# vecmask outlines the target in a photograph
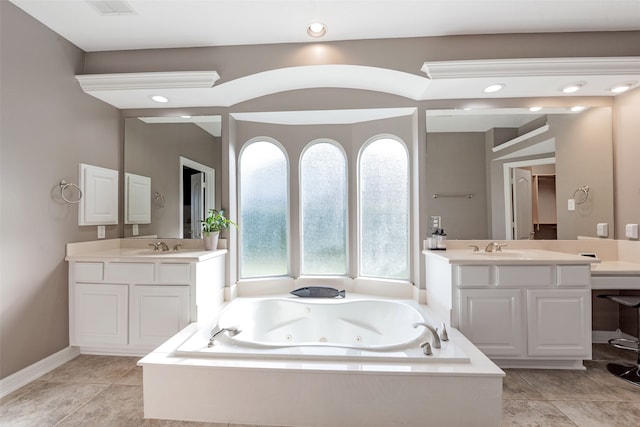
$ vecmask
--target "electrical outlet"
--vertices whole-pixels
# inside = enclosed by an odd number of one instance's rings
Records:
[[[639,237],[639,225],[637,224],[626,224],[625,229],[625,237],[631,239],[638,239]]]
[[[600,237],[608,237],[608,223],[598,223],[597,226],[597,236]]]
[[[431,221],[431,225],[432,229],[437,229],[442,228],[441,225],[441,216],[432,216],[430,217]]]
[[[575,199],[568,199],[568,210],[571,211],[575,211]]]
[[[104,225],[101,225],[97,226],[97,238],[100,239],[105,239],[105,235],[106,235],[105,231],[105,227]]]
[[[132,227],[132,234],[133,236],[137,236],[139,233],[139,228],[138,224],[133,224]]]

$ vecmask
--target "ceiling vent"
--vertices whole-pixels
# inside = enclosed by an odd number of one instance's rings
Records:
[[[87,0],[87,2],[103,16],[128,15],[132,15],[136,13],[135,12],[128,2],[120,0]]]

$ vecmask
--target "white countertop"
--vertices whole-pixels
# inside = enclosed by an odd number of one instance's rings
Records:
[[[625,261],[603,261],[599,264],[592,264],[591,271],[592,276],[625,275],[636,275],[640,276],[640,263],[629,262]]]
[[[199,262],[227,254],[227,249],[220,249],[213,251],[204,251],[202,240],[196,239],[161,239],[125,238],[86,242],[70,243],[66,245],[66,261],[102,261],[107,260],[119,262],[166,262]],[[154,243],[164,241],[170,249],[166,251],[154,251],[152,247],[149,247],[149,243]],[[172,249],[176,244],[182,244],[176,252]]]
[[[228,251],[224,249],[214,251],[194,250],[189,249],[176,251],[171,250],[162,252],[162,251],[155,252],[151,249],[117,248],[119,249],[108,249],[80,254],[66,256],[64,260],[71,261],[101,261],[107,259],[111,261],[123,262],[158,261],[200,262],[226,254]]]
[[[501,252],[474,252],[470,249],[430,250],[426,250],[422,253],[428,256],[434,256],[446,259],[449,263],[473,265],[507,264],[522,265],[551,264],[596,264],[601,262],[598,258],[588,257],[567,253],[536,249],[508,250],[504,250]]]

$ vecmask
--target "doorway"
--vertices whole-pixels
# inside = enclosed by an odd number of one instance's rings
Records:
[[[503,164],[504,180],[505,214],[505,224],[506,238],[511,240],[532,239],[557,239],[557,232],[555,182],[555,157],[539,159],[511,162]]]
[[[204,218],[209,210],[214,208],[215,192],[215,170],[207,166],[180,156],[180,211],[179,215],[180,221],[181,238],[190,239],[198,239],[202,237],[200,221]]]

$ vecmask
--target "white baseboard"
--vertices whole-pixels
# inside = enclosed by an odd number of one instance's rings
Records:
[[[56,368],[73,359],[80,354],[79,348],[70,346],[39,361],[11,375],[0,380],[0,399],[46,374]]]

